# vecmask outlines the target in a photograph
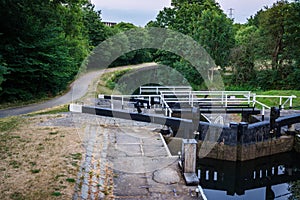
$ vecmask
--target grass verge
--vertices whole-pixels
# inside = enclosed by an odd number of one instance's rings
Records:
[[[294,95],[298,98],[293,99],[293,108],[298,109],[300,109],[300,91],[294,90],[272,90],[268,91],[258,91],[253,93],[256,93],[258,95],[263,95],[280,96],[289,96]],[[269,106],[276,106],[278,107],[280,103],[280,99],[278,98],[257,98],[257,100]],[[287,108],[289,107],[289,103],[288,102],[285,106],[285,108]],[[282,101],[283,104],[287,99],[285,97]]]

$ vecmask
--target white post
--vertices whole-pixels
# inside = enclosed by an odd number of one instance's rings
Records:
[[[222,98],[221,103],[223,106],[224,102],[224,91],[222,91]]]
[[[74,112],[82,113],[82,105],[72,104],[70,104],[69,107],[69,111]]]
[[[228,95],[226,93],[225,98],[225,107],[227,107],[227,99]]]
[[[283,106],[282,105],[282,97],[280,97],[279,107]]]
[[[248,105],[250,105],[251,92],[248,92]]]
[[[256,102],[256,94],[253,94],[253,108],[255,106]]]
[[[114,109],[113,102],[113,94],[111,97],[111,109],[113,110]]]
[[[192,99],[191,106],[193,107],[194,102],[194,98],[192,93]]]
[[[290,97],[290,108],[292,108],[293,104],[292,106],[293,102],[293,97]]]
[[[172,117],[172,111],[169,107],[169,117]]]

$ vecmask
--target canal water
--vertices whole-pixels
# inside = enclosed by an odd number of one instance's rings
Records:
[[[285,153],[274,155],[269,157],[265,157],[249,161],[239,162],[230,162],[204,158],[198,161],[197,165],[198,169],[198,176],[200,179],[200,183],[208,200],[274,200],[299,199],[300,189],[300,162],[300,154],[293,152]]]

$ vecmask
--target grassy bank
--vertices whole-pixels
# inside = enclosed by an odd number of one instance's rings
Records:
[[[298,109],[300,109],[300,91],[294,90],[272,90],[268,91],[257,91],[252,93],[256,93],[258,95],[263,95],[280,96],[289,96],[294,95],[298,98],[294,98],[293,101],[293,108]],[[257,98],[257,100],[269,106],[279,106],[280,100],[279,98]],[[287,108],[289,107],[289,103],[288,102],[285,106],[285,108]],[[285,98],[283,98],[282,103],[284,103],[287,99]]]

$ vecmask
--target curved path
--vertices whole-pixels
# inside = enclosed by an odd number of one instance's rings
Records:
[[[73,101],[75,101],[83,97],[87,92],[91,83],[93,83],[94,80],[99,77],[103,74],[109,72],[115,71],[121,69],[130,68],[135,69],[139,68],[150,67],[156,65],[155,63],[146,63],[144,64],[137,65],[131,66],[119,67],[115,68],[103,69],[96,71],[89,72],[81,76],[70,85],[71,89],[65,94],[64,95],[42,103],[33,104],[21,107],[11,108],[0,110],[0,118],[19,115],[26,114],[53,107],[69,103]]]

